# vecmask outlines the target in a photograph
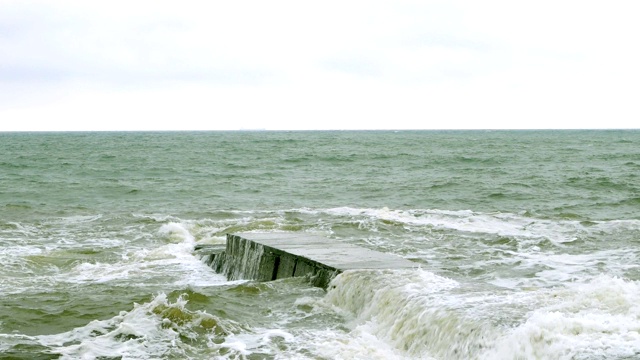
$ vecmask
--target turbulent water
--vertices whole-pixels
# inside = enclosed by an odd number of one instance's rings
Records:
[[[365,131],[357,132],[35,133],[0,133],[0,359],[506,359],[640,359],[640,131]],[[300,278],[264,283],[228,281],[203,264],[193,250],[195,245],[224,243],[225,234],[245,231],[310,233],[400,256],[420,264],[418,270],[350,271],[337,276],[326,293]]]

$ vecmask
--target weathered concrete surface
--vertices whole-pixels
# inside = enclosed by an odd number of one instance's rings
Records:
[[[220,247],[208,249],[202,247],[198,250],[203,254],[203,260],[217,272],[226,275],[229,280],[246,279],[267,281],[291,277],[308,276],[315,286],[326,288],[331,279],[343,271],[353,269],[383,269],[414,268],[419,265],[396,255],[382,253],[339,241],[318,236],[295,233],[241,233],[237,234],[228,234],[225,250],[221,251]]]

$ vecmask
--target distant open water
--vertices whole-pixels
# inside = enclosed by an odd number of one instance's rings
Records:
[[[590,359],[640,359],[640,131],[622,131],[395,131],[273,132],[0,133],[0,359]],[[401,256],[421,264],[421,270],[353,271],[338,276],[327,293],[297,278],[265,283],[227,280],[204,265],[192,251],[196,243],[223,243],[226,233],[243,231],[312,233]]]

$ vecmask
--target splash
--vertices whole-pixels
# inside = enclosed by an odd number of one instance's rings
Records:
[[[348,271],[335,278],[326,297],[326,301],[353,316],[353,326],[360,331],[365,327],[376,337],[390,344],[407,356],[421,358],[427,357],[448,358],[471,358],[488,345],[483,336],[491,331],[487,326],[454,309],[446,308],[439,304],[439,293],[446,292],[459,286],[458,282],[423,271],[389,271]]]
[[[36,337],[39,345],[48,347],[51,353],[61,355],[63,359],[92,359],[100,357],[117,357],[145,359],[164,358],[170,357],[185,358],[194,353],[194,345],[203,342],[221,343],[226,335],[242,329],[239,325],[227,319],[222,319],[202,311],[191,311],[186,308],[187,300],[184,295],[171,302],[165,294],[159,294],[146,304],[134,304],[133,310],[121,312],[108,320],[95,320],[82,327],[63,333]]]
[[[573,285],[563,289],[544,292],[546,304],[532,311],[523,323],[507,332],[498,340],[493,350],[484,354],[483,359],[583,359],[628,359],[640,357],[640,306],[637,301],[640,297],[640,286],[638,282],[602,275],[586,283]]]
[[[629,359],[640,357],[640,306],[636,303],[640,295],[640,285],[636,282],[602,275],[587,282],[554,289],[541,289],[525,292],[494,291],[475,289],[469,284],[463,285],[424,271],[413,273],[353,271],[343,273],[334,279],[331,289],[324,300],[350,321],[352,334],[364,334],[383,342],[404,356],[415,358],[506,360],[517,359]]]

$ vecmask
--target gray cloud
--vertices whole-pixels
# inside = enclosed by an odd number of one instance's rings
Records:
[[[398,125],[400,108],[407,128],[421,127],[423,118],[446,118],[448,127],[455,119],[464,128],[466,119],[495,119],[493,127],[511,123],[516,114],[537,127],[541,118],[554,126],[580,117],[597,119],[615,108],[618,117],[637,120],[637,106],[640,53],[635,45],[638,28],[636,2],[622,0],[611,5],[575,1],[561,2],[542,0],[530,3],[499,1],[328,1],[318,4],[288,0],[232,2],[171,1],[155,0],[93,2],[65,0],[0,0],[0,114],[36,124],[44,116],[57,113],[64,119],[83,119],[96,108],[112,110],[100,113],[103,118],[120,115],[123,126],[134,126],[121,114],[155,111],[156,117],[175,116],[188,108],[192,117],[204,119],[230,117],[238,120],[261,119],[268,113],[277,125],[254,123],[252,127],[287,128],[304,116],[316,119],[303,126],[326,127],[332,117],[335,125],[356,128],[383,127],[386,117],[394,117],[393,125]],[[359,124],[365,111],[373,122]],[[211,107],[212,98],[220,99]],[[262,105],[245,107],[246,103]]]
[[[0,57],[0,81],[42,83],[73,81],[91,81],[116,84],[172,82],[208,82],[224,84],[260,84],[272,79],[272,72],[254,62],[245,65],[229,59],[229,49],[217,48],[217,44],[206,41],[214,38],[205,34],[197,41],[190,40],[189,24],[181,20],[147,19],[129,19],[122,23],[113,22],[90,13],[87,19],[68,10],[45,6],[45,8],[19,7],[13,9],[13,14],[4,13],[0,18],[0,44],[4,56]]]

